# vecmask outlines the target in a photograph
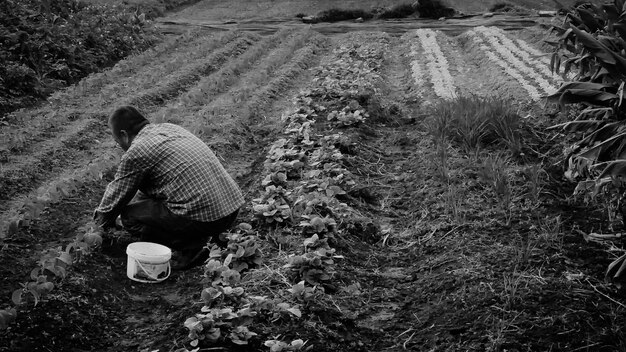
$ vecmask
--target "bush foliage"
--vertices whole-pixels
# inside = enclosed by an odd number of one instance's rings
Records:
[[[17,108],[25,106],[45,97],[53,91],[77,81],[89,74],[111,65],[134,51],[143,49],[152,44],[156,37],[145,24],[145,16],[122,7],[85,5],[75,0],[2,0],[0,7],[0,116]]]
[[[375,18],[380,19],[405,18],[416,15],[422,18],[432,18],[437,19],[443,17],[449,17],[455,15],[455,10],[447,5],[441,0],[421,0],[410,3],[403,3],[395,5],[389,8],[368,10],[356,9],[341,9],[335,8],[320,12],[315,18],[315,22],[333,22],[358,19],[359,18],[366,20]]]

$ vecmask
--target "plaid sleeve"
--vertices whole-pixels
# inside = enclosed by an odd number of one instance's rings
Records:
[[[99,226],[108,227],[113,226],[116,218],[120,213],[122,209],[133,197],[137,191],[143,178],[142,168],[139,162],[138,156],[134,153],[128,151],[123,156],[118,167],[114,180],[108,184],[99,206],[95,209],[94,218]]]

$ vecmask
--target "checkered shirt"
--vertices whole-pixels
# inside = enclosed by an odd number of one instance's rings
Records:
[[[124,207],[139,190],[149,197],[164,200],[166,206],[173,213],[189,219],[204,222],[215,221],[232,213],[243,205],[244,199],[239,188],[207,145],[187,130],[179,126],[167,123],[161,124],[148,124],[134,138],[130,147],[123,155],[114,179],[107,187],[100,204],[93,215],[102,224],[111,224]]]

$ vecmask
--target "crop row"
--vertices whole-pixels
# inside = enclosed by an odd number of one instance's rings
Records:
[[[20,224],[27,225],[32,218],[36,218],[33,214],[37,214],[40,212],[29,213],[24,211],[25,207],[24,204],[28,204],[33,203],[30,201],[21,201],[11,207],[13,211],[3,214],[3,221],[0,222],[5,230],[6,234],[9,228],[16,230],[16,224]],[[310,58],[315,56],[311,55],[311,47],[297,56],[293,68],[291,65],[286,72],[279,72],[277,76],[279,81],[284,83],[288,81],[286,75],[293,76],[296,71],[295,66],[301,71],[303,69],[302,64],[303,58]],[[80,179],[82,177],[66,176],[52,182],[43,188],[50,189],[55,189],[59,188],[63,191],[61,193],[54,193],[54,199],[58,199],[59,195],[63,196],[69,192],[63,192],[67,187],[63,186],[70,180]],[[41,188],[37,193],[28,199],[39,199],[39,204],[43,204],[42,200],[46,198],[42,196]],[[225,52],[219,52],[211,58],[218,58],[221,62],[225,61]],[[90,174],[86,170],[90,170],[90,166],[88,168],[76,171],[75,174],[77,175]],[[29,221],[21,221],[20,214],[25,215]],[[42,205],[35,207],[26,206],[26,208],[40,209]],[[206,79],[205,83],[211,84],[212,80]],[[109,168],[115,163],[106,163]],[[104,164],[96,161],[96,165],[106,165]],[[259,51],[252,51],[253,55],[259,53]],[[107,157],[111,156],[108,152],[104,152]],[[220,63],[216,63],[211,66],[215,67]],[[273,89],[277,89],[274,85],[270,85]],[[284,33],[281,33],[277,36],[284,36]],[[9,170],[11,168],[6,168],[2,171]],[[85,177],[84,180],[89,180],[89,177]],[[278,39],[275,36],[270,39]],[[231,50],[226,51],[230,52]]]
[[[201,293],[205,303],[201,312],[185,322],[192,346],[229,341],[236,344],[244,344],[257,334],[248,328],[270,320],[273,326],[281,326],[283,320],[302,317],[301,309],[324,299],[325,289],[332,291],[336,289],[334,282],[334,260],[340,258],[329,245],[340,232],[337,224],[346,220],[352,212],[348,206],[339,200],[354,183],[349,172],[341,165],[342,154],[335,145],[342,137],[341,131],[324,135],[316,134],[315,125],[323,114],[335,127],[344,127],[349,124],[336,118],[347,111],[362,118],[351,124],[361,122],[366,113],[351,100],[354,96],[344,92],[329,102],[324,100],[336,93],[337,87],[348,86],[359,92],[372,88],[372,81],[365,79],[374,77],[382,59],[381,45],[340,47],[317,69],[316,82],[312,89],[301,92],[296,98],[296,110],[287,114],[283,136],[272,145],[267,156],[261,182],[262,190],[260,196],[253,200],[253,213],[256,219],[256,233],[250,224],[241,224],[235,233],[228,234],[229,244],[226,251],[213,247],[212,258],[205,267],[205,276],[212,284]],[[255,270],[245,274],[250,268],[249,259],[241,265],[240,258],[257,251],[254,235],[258,232],[275,233],[283,228],[291,233],[295,231],[305,237],[298,252],[292,253],[272,269],[285,279],[284,286],[269,299],[264,296],[251,296],[242,286],[232,287],[234,276],[237,285],[245,285],[241,280],[255,278]],[[265,344],[272,351],[293,351],[301,349],[305,342],[298,339],[290,342],[269,339]],[[329,112],[319,103],[338,104],[344,108]],[[245,247],[239,244],[243,235],[249,241]],[[355,51],[359,55],[357,60],[352,55]],[[235,292],[237,299],[231,299]]]
[[[437,42],[436,32],[430,29],[417,29],[416,34],[419,39],[421,47],[426,57],[426,65],[435,94],[440,97],[446,99],[451,99],[457,97],[455,85],[450,74],[447,60]],[[418,60],[421,55],[414,51],[414,60]],[[413,68],[419,65],[414,63]]]
[[[284,43],[284,39],[290,42],[304,35],[301,31],[295,33],[291,30],[284,29],[260,41],[237,59],[231,61],[215,74],[206,77],[175,101],[165,106],[153,114],[157,121],[169,121],[174,116],[179,116],[182,123],[195,122],[195,119],[189,119],[179,115],[207,115],[206,110],[223,100],[223,96],[232,97],[238,93],[234,90],[237,83],[246,87],[256,88],[258,84],[263,84],[267,83],[250,80],[250,72],[257,72],[270,65],[275,65],[275,52],[282,52],[284,47],[290,45]],[[289,57],[291,53],[287,52],[284,56]],[[200,132],[194,128],[189,128],[195,132]]]
[[[40,215],[41,211],[47,206],[57,202],[64,197],[80,186],[81,182],[88,182],[93,179],[103,172],[108,171],[115,166],[116,161],[113,159],[101,162],[96,162],[88,167],[76,172],[71,176],[67,177],[63,177],[39,189],[36,194],[30,197],[22,203],[17,202],[10,212],[3,214],[4,234],[8,233],[12,235],[22,226],[27,226]],[[21,296],[25,293],[30,292],[37,299],[52,288],[51,284],[40,277],[42,275],[32,276],[34,282],[23,289],[15,290],[14,302],[21,303]],[[6,316],[13,316],[14,310],[5,310]],[[284,31],[271,39],[277,39],[281,36],[285,35]],[[262,53],[259,49],[254,52],[254,54]],[[63,270],[63,268],[54,270]],[[33,291],[34,287],[38,289]],[[242,64],[239,68],[243,68]],[[248,64],[252,62],[247,61]]]
[[[0,216],[0,240],[10,236],[15,235],[20,228],[29,226],[32,222],[38,219],[45,208],[60,201],[71,194],[84,184],[100,179],[104,173],[113,168],[119,161],[119,157],[114,153],[105,153],[85,167],[60,176],[59,178],[39,187],[33,194],[29,196],[11,203],[11,208]]]
[[[241,36],[240,32],[230,32],[214,39],[200,37],[201,41],[189,52],[196,53],[191,55],[185,54],[186,50],[175,51],[170,55],[164,58],[164,62],[160,64],[145,65],[145,56],[132,57],[119,63],[115,66],[128,66],[137,68],[135,74],[127,77],[119,77],[106,71],[93,76],[93,80],[107,83],[94,94],[83,87],[99,84],[90,82],[91,77],[65,90],[55,93],[48,99],[49,103],[39,108],[28,110],[22,110],[12,113],[9,118],[10,124],[6,126],[0,126],[0,131],[5,137],[0,144],[0,153],[28,152],[36,139],[52,130],[61,127],[69,133],[81,129],[81,126],[72,127],[77,124],[84,124],[81,120],[98,118],[106,110],[110,109],[110,104],[119,103],[118,99],[137,99],[144,94],[142,87],[152,89],[156,82],[163,81],[168,82],[177,79],[174,75],[192,59],[206,62],[208,54]],[[133,91],[140,92],[133,95]]]
[[[173,36],[154,47],[121,61],[109,70],[93,74],[87,77],[57,96],[55,100],[63,100],[63,96],[82,96],[95,93],[105,87],[118,86],[129,77],[153,73],[155,68],[161,67],[171,69],[182,63],[205,55],[238,34],[234,32],[228,32],[226,36],[220,36],[218,41],[207,40],[208,32],[201,30],[193,30],[178,36]],[[180,50],[184,47],[194,50]]]
[[[63,247],[47,249],[37,261],[36,267],[31,270],[29,280],[13,291],[12,300],[14,307],[0,310],[0,330],[5,329],[16,317],[19,307],[34,301],[35,305],[53,289],[56,282],[66,277],[69,268],[102,243],[102,238],[95,231],[95,225],[90,222],[80,228],[79,232],[72,242]],[[68,196],[84,184],[100,180],[104,172],[109,170],[120,161],[116,155],[108,155],[102,157],[83,168],[39,188],[35,195],[20,201],[8,212],[2,215],[0,222],[0,243],[8,236],[16,235],[20,228],[28,226],[34,221],[38,219],[46,207],[59,202],[63,198]]]
[[[204,135],[207,129],[213,130],[224,123],[216,118],[226,113],[234,117],[234,120],[245,121],[269,109],[279,94],[292,84],[295,78],[311,65],[317,58],[319,53],[328,40],[309,30],[296,32],[286,43],[278,47],[251,71],[239,79],[241,84],[234,88],[210,101],[204,106],[192,107],[193,118],[186,118],[180,122],[187,128],[198,135]],[[170,115],[175,109],[171,108],[163,117]]]
[[[555,84],[558,77],[551,74],[541,61],[535,60],[530,56],[531,54],[521,48],[514,42],[504,35],[501,30],[491,27],[478,27],[474,30],[468,31],[468,35],[475,44],[492,63],[496,65],[503,71],[518,82],[527,92],[531,99],[535,101],[546,95],[554,93],[556,90]]]
[[[144,107],[148,104],[159,104],[179,94],[180,91],[184,91],[201,78],[216,72],[221,65],[245,52],[251,44],[260,39],[256,36],[250,35],[246,35],[242,37],[214,52],[205,59],[198,63],[186,66],[176,74],[176,76],[153,88],[145,92],[126,100],[121,104]]]
[[[28,170],[39,169],[43,171],[32,176],[34,183],[49,176],[49,171],[40,166],[47,164],[57,155],[66,150],[70,150],[77,147],[73,141],[86,131],[96,128],[100,130],[99,121],[105,118],[100,111],[95,119],[85,119],[75,122],[74,129],[69,129],[59,135],[54,139],[50,139],[38,144],[36,150],[26,158],[18,159],[17,155],[7,159],[12,162],[0,170],[0,180],[5,180],[2,187],[7,189],[5,197],[14,196],[9,190],[24,192],[24,188],[11,187],[11,181],[16,175],[32,173]],[[209,75],[227,62],[229,57],[235,57],[245,50],[250,44],[250,38],[240,38],[223,49],[215,52],[208,57],[203,59],[202,66],[207,68],[204,73]],[[178,94],[186,86],[200,78],[198,73],[190,73],[187,68],[163,85],[152,90],[146,94],[142,94],[132,97],[131,100],[140,100],[149,96],[155,97],[165,95]],[[80,156],[89,157],[89,152],[78,152],[71,164],[76,164],[81,162]],[[98,144],[99,148],[109,149],[113,147],[111,143]]]
[[[412,75],[415,89],[421,93],[428,94],[425,90],[425,85],[429,83],[435,96],[444,99],[451,99],[460,94],[471,94],[488,95],[501,94],[519,97],[529,97],[534,101],[554,92],[557,86],[562,82],[562,78],[551,72],[545,58],[539,57],[540,52],[521,39],[513,40],[498,27],[480,27],[470,30],[456,38],[449,38],[442,33],[427,29],[419,29],[412,33],[406,35]],[[464,52],[458,50],[459,44],[469,50]]]
[[[256,69],[267,53],[272,51],[281,44],[288,36],[293,35],[293,29],[281,29],[274,34],[264,38],[240,56],[235,59],[230,61],[215,74],[207,76],[199,81],[197,85],[188,90],[186,94],[182,95],[174,105],[193,106],[206,106],[214,95],[225,92],[243,73],[253,68]]]

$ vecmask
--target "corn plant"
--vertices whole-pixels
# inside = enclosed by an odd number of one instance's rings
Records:
[[[576,7],[568,13],[563,26],[553,28],[559,35],[558,40],[552,43],[555,47],[551,64],[553,70],[557,72],[562,68],[564,76],[574,68],[578,70],[576,81],[564,83],[557,92],[548,98],[562,107],[574,104],[581,105],[582,109],[573,120],[556,126],[577,139],[573,146],[568,148],[568,166],[565,175],[573,181],[579,181],[575,192],[585,194],[592,199],[601,196],[609,213],[609,222],[612,218],[613,209],[618,209],[625,199],[626,159],[626,105],[623,101],[626,78],[626,0],[615,0],[610,3],[599,5],[588,3]],[[626,276],[625,270],[613,270],[622,266],[619,259],[611,264],[607,273],[607,278],[618,280]]]
[[[623,101],[623,92],[626,79],[626,9],[624,0],[615,0],[609,4],[599,5],[589,4],[578,6],[568,13],[563,26],[553,28],[559,35],[558,40],[552,43],[555,47],[551,64],[553,71],[568,74],[573,68],[577,69],[576,81],[564,83],[557,92],[547,98],[563,107],[567,105],[580,104],[583,108],[572,121],[554,126],[569,134],[580,136],[569,150],[568,168],[566,174],[571,180],[595,180],[597,188],[617,186],[623,188],[622,181],[626,175],[626,125],[623,121],[626,117]],[[600,181],[609,177],[617,182],[612,183]]]

